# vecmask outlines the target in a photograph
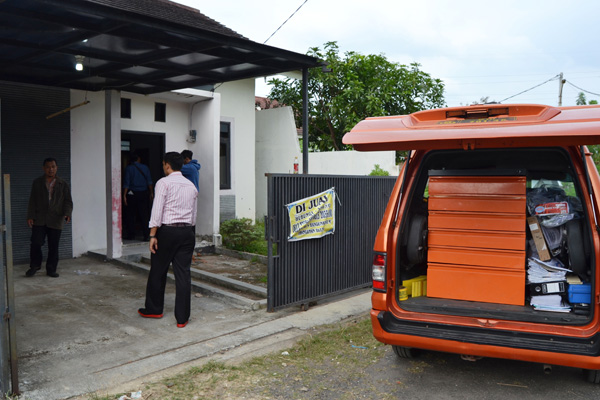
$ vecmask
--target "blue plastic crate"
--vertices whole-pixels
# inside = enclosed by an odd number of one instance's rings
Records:
[[[568,292],[569,303],[574,304],[582,303],[589,304],[591,303],[591,283],[584,283],[582,284],[569,285]]]

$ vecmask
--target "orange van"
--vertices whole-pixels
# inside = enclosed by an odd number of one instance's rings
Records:
[[[374,335],[379,341],[392,345],[398,357],[411,358],[423,349],[461,354],[467,358],[494,357],[582,368],[589,382],[600,383],[600,355],[599,262],[600,177],[587,145],[600,144],[600,106],[554,107],[541,105],[493,104],[431,110],[400,116],[369,118],[356,125],[342,140],[357,150],[409,150],[408,155],[387,205],[374,245],[372,309],[371,314]]]

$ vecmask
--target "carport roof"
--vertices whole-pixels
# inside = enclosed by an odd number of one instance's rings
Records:
[[[115,89],[145,94],[212,85],[222,82],[271,75],[283,72],[318,66],[321,62],[313,57],[257,43],[247,39],[194,9],[165,0],[0,0],[0,80],[93,91]],[[75,71],[76,56],[83,56],[83,71]]]

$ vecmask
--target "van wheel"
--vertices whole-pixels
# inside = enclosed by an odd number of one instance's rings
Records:
[[[392,347],[395,354],[400,358],[407,358],[409,359],[414,358],[418,356],[420,352],[419,349],[407,347],[393,345]]]
[[[586,258],[584,248],[584,242],[582,234],[581,220],[571,220],[566,223],[567,237],[567,241],[569,253],[569,260],[571,269],[580,277],[583,279],[587,279],[587,271]]]
[[[583,370],[585,378],[588,382],[596,384],[600,383],[600,370],[593,370],[585,369]]]
[[[411,219],[408,230],[407,250],[406,248],[408,262],[413,266],[421,264],[426,260],[427,230],[427,215],[415,214]]]

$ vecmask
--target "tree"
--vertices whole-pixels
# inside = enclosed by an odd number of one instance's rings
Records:
[[[324,61],[327,68],[310,68],[308,85],[309,97],[309,148],[314,151],[344,150],[352,147],[342,145],[342,137],[365,117],[408,114],[421,110],[445,106],[443,94],[444,85],[441,80],[431,78],[429,74],[421,71],[419,63],[413,63],[408,66],[388,61],[384,55],[364,55],[354,52],[347,52],[341,58],[337,42],[327,42],[323,51],[317,47],[311,48],[308,54]],[[291,107],[295,110],[296,125],[302,128],[302,82],[291,78],[283,79],[276,78],[269,81],[272,86],[269,98]]]
[[[486,97],[481,97],[480,100],[472,102],[471,105],[475,105],[492,104],[497,104],[499,103],[494,100],[490,101],[489,98],[489,96],[484,96]]]
[[[584,93],[583,92],[579,92],[576,102],[576,105],[587,105],[585,104],[593,105],[597,105],[599,101],[595,100],[589,100],[589,102],[586,101],[586,97]]]

